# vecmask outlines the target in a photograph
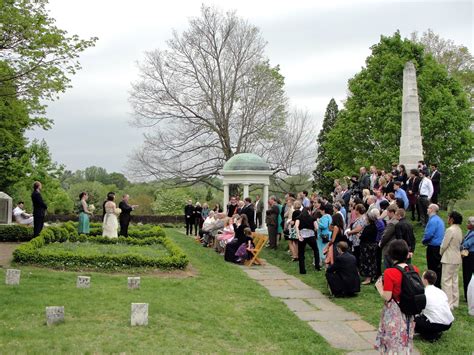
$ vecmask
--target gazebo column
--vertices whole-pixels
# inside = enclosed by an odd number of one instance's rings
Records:
[[[226,182],[224,182],[223,185],[224,189],[223,200],[223,204],[222,208],[224,212],[226,211],[226,207],[229,201],[229,184]]]
[[[263,208],[264,206],[262,213],[262,228],[265,229],[267,228],[266,223],[266,212],[268,209],[269,190],[269,184],[264,184],[263,189]]]
[[[244,183],[243,186],[243,197],[244,199],[248,197],[249,197],[249,185],[248,183]]]

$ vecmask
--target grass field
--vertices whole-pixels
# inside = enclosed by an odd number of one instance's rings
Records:
[[[459,277],[460,295],[460,307],[454,311],[455,321],[450,330],[436,343],[429,343],[415,337],[415,346],[424,354],[470,354],[474,352],[474,317],[468,315],[467,304],[463,295],[462,273],[460,269]],[[277,251],[264,250],[263,257],[271,263],[283,269],[286,273],[291,274],[299,278],[306,283],[320,290],[324,293],[329,296],[324,272],[309,271],[314,269],[311,264],[312,260],[312,255],[307,247],[306,257],[307,271],[307,275],[300,275],[297,263],[291,261],[289,256],[286,251],[286,241],[282,241]],[[377,327],[379,322],[383,301],[373,285],[361,286],[361,291],[358,296],[350,298],[333,298],[332,301],[348,310],[356,312],[364,318],[368,322]],[[426,270],[426,261],[425,252],[426,248],[422,246],[421,241],[423,233],[421,226],[415,225],[415,232],[417,239],[417,246],[413,260],[413,264],[419,267],[420,271]],[[446,212],[442,212],[441,215],[446,222]]]
[[[198,273],[194,277],[174,278],[172,273],[167,277],[142,276],[141,289],[136,291],[128,291],[126,275],[114,275],[98,273],[84,273],[92,277],[90,289],[75,289],[76,276],[83,273],[55,271],[30,267],[21,267],[22,277],[20,286],[14,287],[0,284],[0,353],[205,353],[236,353],[335,354],[340,353],[333,349],[305,323],[301,321],[279,300],[271,297],[265,289],[252,280],[238,267],[224,262],[223,258],[212,251],[204,248],[175,230],[167,230],[167,234],[188,253],[192,267]],[[149,325],[145,327],[130,327],[130,306],[132,302],[149,302]],[[66,322],[52,328],[45,325],[45,306],[65,306]]]

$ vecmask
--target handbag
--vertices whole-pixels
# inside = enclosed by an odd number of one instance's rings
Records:
[[[460,255],[461,253],[461,257],[465,257],[469,256],[469,250],[467,249],[463,249],[462,251],[461,249]]]
[[[291,240],[296,240],[298,239],[297,232],[295,227],[290,226],[288,229],[289,234],[288,235],[288,239]]]

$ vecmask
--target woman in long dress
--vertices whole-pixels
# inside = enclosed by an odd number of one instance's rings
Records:
[[[397,302],[400,302],[402,287],[402,272],[393,267],[385,269],[383,277],[378,279],[375,285],[380,295],[385,301],[382,311],[376,338],[375,349],[382,354],[389,354],[408,355],[413,353],[413,339],[415,324],[413,316],[408,316],[401,312],[401,310]],[[409,251],[408,246],[404,240],[395,240],[390,243],[389,251],[389,255],[394,264],[404,269],[408,268],[407,260]],[[417,273],[419,271],[417,267],[413,266]]]
[[[115,195],[110,193],[107,197],[107,201],[104,206],[105,212],[103,223],[103,231],[102,236],[112,238],[118,238],[118,225],[117,212],[119,212],[114,201],[115,199]]]
[[[89,215],[93,215],[91,211],[89,211],[87,203],[88,195],[86,192],[81,192],[79,196],[79,202],[78,206],[79,214],[78,233],[81,234],[89,234],[90,230],[90,226]]]

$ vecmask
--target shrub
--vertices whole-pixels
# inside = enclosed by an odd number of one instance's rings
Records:
[[[158,227],[153,227],[146,230],[131,230],[139,238],[131,237],[110,238],[99,236],[88,236],[69,232],[74,225],[59,227],[51,227],[44,229],[38,237],[16,249],[13,255],[15,262],[71,269],[78,268],[85,268],[115,270],[131,268],[157,268],[166,269],[177,268],[184,269],[188,263],[188,259],[186,255],[172,240],[165,236],[164,231]],[[80,255],[64,250],[39,249],[50,243],[62,243],[67,241],[74,243],[87,242],[101,244],[120,244],[139,245],[143,246],[157,244],[161,244],[167,251],[169,255],[161,257],[151,257],[132,252],[125,254],[113,255]]]
[[[21,225],[15,224],[10,225],[0,225],[0,242],[21,242],[30,241],[33,237],[33,228]]]

